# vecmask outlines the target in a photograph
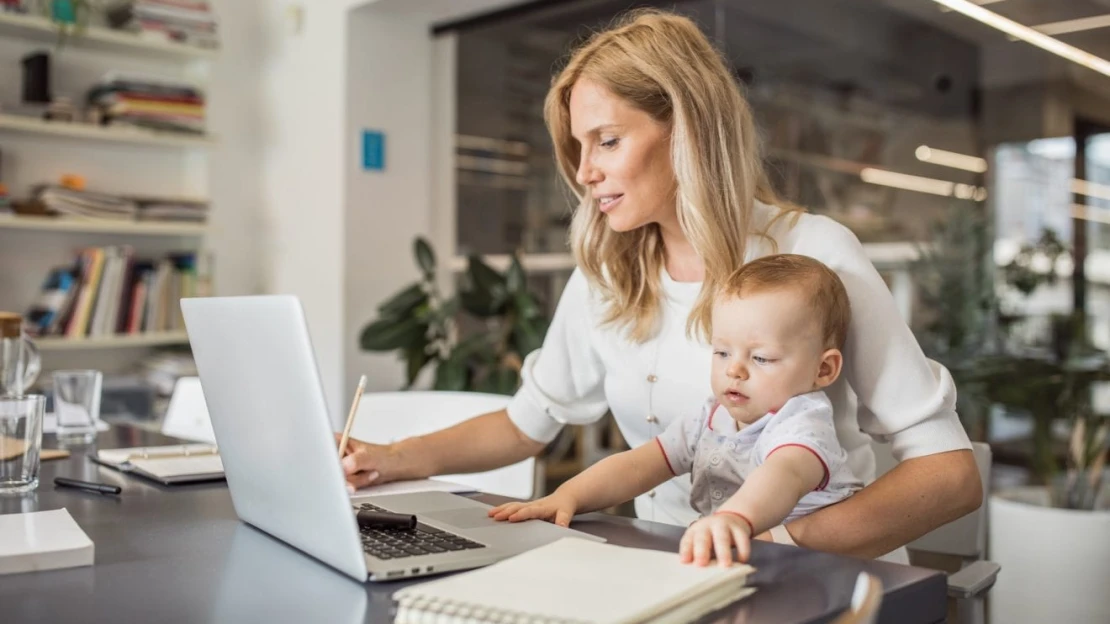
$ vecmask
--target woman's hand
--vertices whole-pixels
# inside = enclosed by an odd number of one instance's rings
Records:
[[[746,562],[750,555],[751,525],[739,515],[730,513],[716,513],[697,521],[688,527],[680,543],[680,560],[687,564],[693,563],[699,566],[706,566],[715,557],[721,567],[728,567],[733,562],[732,549],[735,544],[739,562]]]
[[[349,490],[353,493],[356,489],[397,480],[396,468],[396,454],[392,446],[381,445],[368,443],[349,438],[342,463]],[[341,434],[335,434],[336,442],[340,442]]]
[[[577,509],[577,503],[573,498],[558,491],[546,497],[530,502],[515,502],[503,504],[494,508],[489,511],[489,516],[499,521],[518,522],[531,519],[538,519],[545,520],[564,527],[568,526]]]

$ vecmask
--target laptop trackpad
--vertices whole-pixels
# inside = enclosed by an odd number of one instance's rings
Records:
[[[463,508],[429,512],[418,514],[418,518],[427,518],[462,529],[469,529],[492,526],[501,524],[488,516],[488,509],[483,508]]]

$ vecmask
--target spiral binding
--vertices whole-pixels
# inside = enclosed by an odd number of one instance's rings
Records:
[[[589,623],[581,620],[559,619],[522,612],[492,609],[479,605],[438,599],[419,595],[410,594],[397,597],[398,604],[394,624],[585,624]]]

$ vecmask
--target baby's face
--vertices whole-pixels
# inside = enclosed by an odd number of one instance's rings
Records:
[[[791,397],[818,389],[817,380],[825,352],[818,319],[802,296],[794,289],[787,288],[742,297],[719,297],[712,310],[712,387],[716,398],[739,424],[751,424],[770,411],[780,409]]]

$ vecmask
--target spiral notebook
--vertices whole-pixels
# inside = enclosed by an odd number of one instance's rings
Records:
[[[754,567],[738,563],[726,569],[716,566],[698,567],[681,563],[677,553],[624,547],[574,538],[564,539],[480,569],[402,589],[392,595],[398,604],[396,622],[476,622],[541,621],[552,624],[590,623],[617,624],[648,622],[676,623],[690,621],[745,597],[755,590],[745,584]]]

